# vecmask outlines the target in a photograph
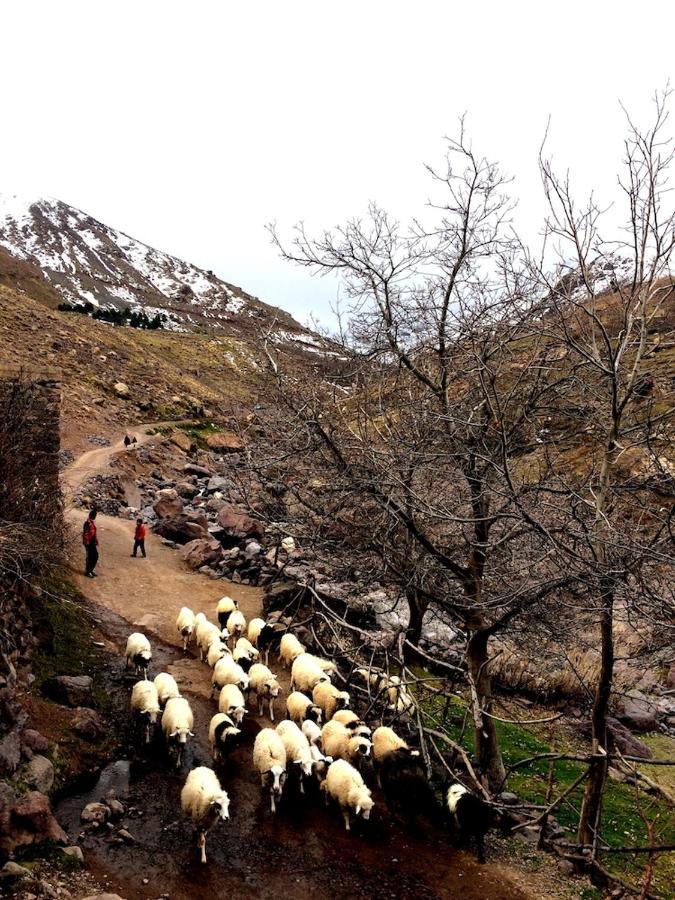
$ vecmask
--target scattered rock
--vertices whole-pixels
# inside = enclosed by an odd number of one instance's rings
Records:
[[[127,384],[123,382],[118,382],[114,384],[113,389],[117,396],[122,398],[126,398],[129,396],[130,392],[129,388]]]
[[[563,859],[559,859],[557,862],[557,868],[559,872],[563,875],[567,877],[572,877],[576,874],[574,865],[571,861]]]
[[[183,501],[177,495],[174,490],[175,497],[162,497],[153,504],[153,509],[156,515],[161,519],[179,516],[183,511]]]
[[[43,794],[37,791],[31,791],[22,797],[15,803],[10,812],[7,832],[0,837],[0,848],[8,851],[18,846],[48,840],[60,843],[67,843],[67,836],[52,814],[48,798]]]
[[[186,452],[189,452],[195,449],[194,441],[184,432],[179,430],[172,433],[169,438],[169,441],[180,449]]]
[[[125,829],[120,829],[118,832],[118,836],[126,843],[131,844],[135,843],[135,839],[129,831]]]
[[[214,475],[209,480],[206,486],[206,490],[212,493],[229,490],[232,486],[232,482],[222,476]]]
[[[153,527],[154,532],[176,544],[183,545],[195,540],[208,538],[208,529],[205,518],[185,515],[180,515],[175,517],[163,519]]]
[[[198,486],[190,482],[184,481],[176,483],[176,491],[181,498],[192,499],[197,494],[199,490]]]
[[[58,702],[71,707],[92,706],[93,702],[92,696],[93,680],[90,676],[72,676],[62,675],[48,679],[43,686],[43,692],[52,699]]]
[[[262,540],[265,531],[263,523],[254,519],[246,512],[234,506],[226,505],[218,513],[217,517],[218,523],[229,536],[240,539],[248,537],[254,537]]]
[[[208,477],[212,475],[212,471],[205,467],[194,463],[187,463],[183,468],[183,472],[186,474],[191,474],[196,475],[200,477]]]
[[[607,723],[610,739],[618,750],[623,754],[647,759],[651,759],[653,755],[651,749],[645,744],[631,733],[629,729],[615,718],[608,717]]]
[[[231,432],[219,432],[219,433],[208,435],[206,439],[206,443],[209,449],[222,453],[228,453],[239,452],[244,449],[244,445],[240,438],[235,434]]]
[[[49,742],[41,733],[33,729],[25,729],[22,733],[21,738],[22,746],[28,748],[35,753],[43,753],[47,751],[49,747]]]
[[[184,546],[181,554],[184,561],[194,569],[198,569],[205,565],[217,564],[222,557],[222,549],[221,545],[218,541],[207,539],[199,539],[191,541]]]
[[[84,855],[82,849],[76,845],[71,846],[63,848],[63,853],[68,856],[78,860],[82,865],[84,862]]]
[[[16,800],[16,793],[10,784],[3,780],[0,784],[0,821],[2,820],[2,816],[12,807]]]
[[[99,893],[101,894],[91,895],[83,899],[86,900],[125,900],[122,898],[117,894],[107,893]]]
[[[95,742],[101,739],[105,732],[105,726],[99,714],[93,710],[86,707],[79,707],[75,709],[72,719],[70,722],[70,728],[80,737],[91,742]]]
[[[110,813],[109,807],[105,804],[98,802],[93,802],[86,805],[82,810],[80,818],[83,823],[95,823],[102,824],[106,822]]]
[[[106,800],[107,805],[110,811],[110,819],[118,819],[122,817],[125,813],[125,807],[123,803],[114,797],[110,799]]]
[[[503,804],[508,805],[513,805],[518,803],[518,796],[514,793],[506,791],[500,794],[498,798]]]
[[[0,741],[0,774],[13,776],[20,763],[21,757],[21,743],[19,733],[13,730]]]
[[[28,786],[42,793],[48,793],[53,785],[54,779],[54,767],[50,760],[41,755],[35,755],[27,765],[25,770],[24,779]]]
[[[7,861],[0,871],[0,878],[23,878],[31,876],[30,870],[12,861]]]

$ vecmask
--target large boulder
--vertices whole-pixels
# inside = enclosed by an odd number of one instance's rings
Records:
[[[623,755],[635,756],[645,759],[651,759],[653,754],[650,748],[630,732],[628,728],[616,719],[608,716],[607,725],[611,744]]]
[[[227,453],[240,452],[244,449],[244,445],[240,438],[234,433],[225,431],[209,435],[206,439],[207,446],[212,450],[219,453]]]
[[[118,397],[125,398],[129,397],[130,390],[127,384],[123,382],[118,382],[114,384],[113,389],[115,393]]]
[[[48,793],[52,788],[54,781],[54,767],[50,760],[41,755],[35,755],[26,766],[23,778],[27,785],[42,793]]]
[[[199,477],[208,477],[212,475],[212,471],[210,469],[195,463],[191,462],[183,465],[183,473],[188,474],[196,475]]]
[[[623,699],[618,713],[617,718],[631,729],[641,732],[655,731],[657,727],[657,711],[654,703],[649,700],[646,696],[637,691],[633,691]]]
[[[72,676],[62,675],[50,678],[43,685],[43,691],[45,695],[59,703],[70,707],[93,706],[93,679],[89,676]]]
[[[192,569],[198,569],[204,566],[216,565],[222,557],[222,545],[217,541],[209,539],[199,539],[191,541],[185,545],[181,553],[183,559]]]
[[[183,545],[195,540],[208,538],[208,529],[205,518],[186,515],[182,515],[170,518],[163,519],[156,524],[153,530],[161,536],[175,543]]]
[[[191,438],[184,432],[179,430],[172,433],[169,438],[169,441],[180,449],[186,452],[189,452],[195,449],[195,444],[192,438]]]
[[[226,505],[218,512],[217,519],[218,523],[226,534],[231,537],[238,539],[250,537],[261,539],[264,537],[265,529],[263,523],[253,518],[245,511],[237,507],[230,505]]]
[[[207,491],[212,492],[225,492],[229,490],[233,487],[232,481],[220,475],[214,475],[208,480],[206,487]]]
[[[179,498],[176,490],[172,488],[159,490],[156,501],[153,505],[153,509],[156,515],[160,518],[176,517],[183,512],[183,501]]]
[[[94,710],[84,707],[78,707],[74,712],[70,725],[71,730],[80,737],[90,742],[95,742],[101,739],[105,733],[105,726],[100,716]]]
[[[43,753],[49,749],[49,742],[41,733],[34,729],[26,729],[22,732],[21,739],[22,747],[26,748],[34,753]]]
[[[189,481],[181,481],[177,483],[175,488],[177,493],[181,498],[188,499],[192,499],[199,492],[199,486]]]
[[[13,806],[9,812],[5,826],[0,835],[0,849],[9,852],[18,846],[30,844],[48,840],[64,844],[68,843],[67,836],[52,814],[48,799],[45,795],[37,791],[31,791],[20,798]]]

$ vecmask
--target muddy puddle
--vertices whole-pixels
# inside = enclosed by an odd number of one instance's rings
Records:
[[[231,799],[230,820],[211,832],[207,840],[208,864],[199,864],[192,827],[182,817],[179,794],[190,767],[212,764],[208,747],[208,724],[218,705],[210,699],[209,667],[149,633],[153,645],[154,667],[151,675],[163,670],[171,670],[195,712],[195,737],[180,771],[174,770],[160,743],[142,752],[134,745],[130,731],[119,756],[101,772],[98,782],[60,801],[55,814],[72,839],[82,846],[87,866],[127,900],[168,897],[174,900],[197,898],[306,898],[313,900],[344,898],[463,898],[525,898],[528,894],[504,880],[504,870],[488,865],[480,867],[471,855],[455,850],[446,834],[424,822],[406,826],[391,817],[380,794],[374,793],[376,805],[369,823],[357,823],[351,833],[346,832],[337,809],[325,807],[319,795],[304,797],[287,794],[278,813],[272,816],[252,767],[252,743],[264,723],[251,711],[244,722],[242,745],[216,770]],[[85,833],[79,821],[85,803],[101,800],[112,789],[129,812],[114,829]],[[100,631],[110,647],[123,647],[131,625],[104,607],[95,608]],[[134,678],[123,674],[121,656],[119,666],[109,673],[116,714],[128,720],[128,697]],[[135,839],[131,844],[116,842],[117,827],[125,827]]]

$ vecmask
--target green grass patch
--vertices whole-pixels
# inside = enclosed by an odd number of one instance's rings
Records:
[[[609,780],[605,791],[603,822],[603,837],[610,847],[647,845],[649,841],[647,830],[639,814],[638,803],[648,820],[656,824],[656,844],[670,845],[675,843],[675,816],[664,801],[641,791],[638,798],[634,786]],[[526,726],[497,722],[496,727],[504,761],[507,767],[535,755],[551,752],[575,752],[570,739],[561,727],[556,735],[555,746]],[[467,715],[467,702],[457,694],[449,697],[434,695],[423,700],[424,710],[430,724],[442,727],[471,754],[474,750],[472,720]],[[525,802],[545,804],[549,764],[548,760],[540,760],[515,770],[508,779],[508,789],[513,791]],[[604,854],[601,859],[610,871],[634,883],[640,878],[646,858],[643,854]],[[577,828],[584,787],[583,781],[553,814],[573,840]],[[675,854],[661,854],[656,863],[654,888],[666,897],[675,882]],[[576,761],[560,760],[555,763],[554,797],[560,794],[580,776],[585,767]],[[672,758],[675,742],[666,736],[654,735],[646,739],[656,758]],[[675,774],[665,767],[650,766],[647,762],[639,766],[648,776],[668,789]]]

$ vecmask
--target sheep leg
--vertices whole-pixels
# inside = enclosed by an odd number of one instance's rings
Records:
[[[345,808],[342,811],[345,823],[345,827],[347,831],[350,831],[350,816],[349,809]]]
[[[259,716],[262,717],[263,713],[263,699],[259,698],[258,704],[259,712]]]
[[[198,847],[201,852],[201,863],[204,864],[207,862],[205,849],[206,845],[206,835],[204,831],[200,831],[198,839]]]
[[[271,812],[274,813],[276,812],[275,801],[274,794],[272,791],[270,795],[271,801]]]
[[[268,702],[269,706],[269,712],[271,721],[274,722],[274,711],[273,700],[269,698]]]

